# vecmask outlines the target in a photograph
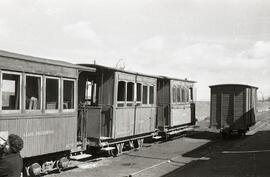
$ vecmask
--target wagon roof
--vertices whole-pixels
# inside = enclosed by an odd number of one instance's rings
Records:
[[[135,75],[148,76],[146,77],[158,78],[158,76],[147,74],[137,72],[131,71],[123,70],[116,68],[106,66],[94,64],[86,64],[82,63],[84,64],[79,64],[83,66],[96,68],[100,69],[104,69],[111,70],[117,72],[121,72]]]
[[[171,77],[163,76],[159,76],[159,78],[164,79],[172,80],[181,81],[193,83],[198,83],[195,81],[189,80],[185,78],[186,79],[182,79]]]
[[[215,87],[220,87],[233,86],[239,86],[251,88],[254,88],[258,89],[259,88],[254,86],[243,84],[219,84],[215,85],[211,85],[209,86],[210,88]]]
[[[39,63],[44,64],[60,66],[71,68],[81,69],[82,70],[94,72],[96,70],[93,68],[91,68],[78,65],[63,61],[56,60],[43,58],[26,55],[10,52],[2,50],[0,50],[0,57],[4,57],[16,59],[22,60]]]

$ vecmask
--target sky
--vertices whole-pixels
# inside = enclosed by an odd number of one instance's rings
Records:
[[[258,94],[259,98],[270,96],[270,0],[265,0],[0,0],[0,49],[12,52],[41,57],[66,61],[73,63],[93,63],[113,67],[123,67],[127,70],[150,74],[167,76],[197,81],[197,100],[210,100],[210,94],[209,85],[231,83],[247,84],[259,87]]]

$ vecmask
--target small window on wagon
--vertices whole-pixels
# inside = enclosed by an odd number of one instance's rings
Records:
[[[137,91],[136,89],[137,93],[136,96],[137,96],[136,100],[138,104],[140,104],[142,100],[142,84],[141,83],[137,83],[137,89],[136,87]]]
[[[2,110],[20,110],[21,108],[20,100],[21,94],[21,74],[18,73],[4,72],[2,74],[2,84],[1,82],[2,90]]]
[[[132,82],[128,82],[127,85],[127,106],[132,106],[133,105],[134,97],[134,83]]]
[[[45,103],[46,107],[44,107],[48,110],[57,110],[59,107],[59,79],[57,78],[46,78],[46,105]]]
[[[144,84],[143,89],[143,100],[142,104],[148,104],[148,86],[145,86]]]
[[[150,86],[149,89],[149,104],[154,104],[154,86]]]
[[[63,107],[64,111],[66,109],[74,109],[74,80],[63,80]]]
[[[27,75],[26,76],[26,90],[25,105],[25,109],[28,110],[40,110],[41,108],[41,76]]]
[[[126,82],[122,81],[119,81],[118,84],[117,99],[118,103],[116,104],[120,107],[123,107],[125,105],[126,95]]]

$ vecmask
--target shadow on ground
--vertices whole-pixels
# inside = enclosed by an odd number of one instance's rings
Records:
[[[204,139],[208,139],[212,141],[194,150],[187,152],[182,156],[189,157],[195,157],[200,159],[194,161],[171,172],[162,177],[202,177],[223,177],[228,176],[232,177],[247,176],[262,176],[264,177],[269,176],[270,172],[269,163],[270,165],[270,130],[269,132],[270,126],[267,127],[269,128],[258,132],[251,136],[233,136],[227,140],[223,140],[217,133],[209,132],[202,132],[198,134],[191,135],[191,138]],[[208,157],[204,159],[200,157]]]

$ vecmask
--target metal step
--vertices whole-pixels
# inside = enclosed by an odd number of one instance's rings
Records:
[[[80,160],[88,158],[92,156],[93,155],[87,154],[80,154],[78,155],[70,156],[70,159],[75,160]]]
[[[108,140],[112,138],[110,137],[108,137],[102,136],[101,135],[100,140]]]
[[[162,136],[156,136],[152,137],[152,138],[157,140],[162,138]]]
[[[187,127],[189,128],[185,128],[177,130],[172,131],[167,133],[167,134],[172,135],[183,132],[195,130],[194,129],[193,127]]]
[[[107,151],[114,150],[116,148],[114,147],[104,147],[100,149],[103,151]]]

